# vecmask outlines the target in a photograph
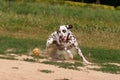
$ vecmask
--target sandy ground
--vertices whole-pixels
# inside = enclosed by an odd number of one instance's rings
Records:
[[[80,71],[76,70],[67,69],[61,68],[56,67],[58,66],[51,65],[40,63],[33,62],[29,62],[18,60],[10,60],[0,59],[0,80],[120,80],[120,75],[114,74],[106,73],[90,70],[86,68],[84,68],[81,70]],[[53,72],[49,73],[42,72],[39,70],[48,70]]]

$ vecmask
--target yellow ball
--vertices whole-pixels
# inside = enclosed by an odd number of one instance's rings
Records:
[[[33,50],[33,54],[36,56],[40,54],[40,50],[38,48],[34,48]]]

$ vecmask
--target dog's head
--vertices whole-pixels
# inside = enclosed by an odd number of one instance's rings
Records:
[[[66,42],[67,40],[67,38],[69,34],[69,32],[72,27],[72,25],[61,25],[57,30],[57,32],[59,36],[59,40],[63,42]]]

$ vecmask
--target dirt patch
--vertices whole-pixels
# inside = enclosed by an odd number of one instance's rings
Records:
[[[80,67],[80,70],[74,70],[70,69],[60,68],[57,66],[41,63],[40,63],[42,60],[45,61],[49,59],[40,59],[40,62],[31,62],[21,61],[26,58],[31,58],[29,59],[33,58],[28,56],[22,55],[21,57],[16,55],[17,59],[20,59],[18,60],[10,60],[0,59],[1,68],[0,69],[0,80],[91,80],[89,79],[96,80],[119,80],[120,78],[120,76],[118,74],[114,74],[106,73],[95,71],[88,69],[89,68],[98,67],[94,65],[88,65]]]

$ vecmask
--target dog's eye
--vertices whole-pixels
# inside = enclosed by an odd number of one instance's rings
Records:
[[[61,33],[61,31],[57,31],[60,33]]]
[[[63,33],[67,32],[65,31],[67,30],[62,30]]]

